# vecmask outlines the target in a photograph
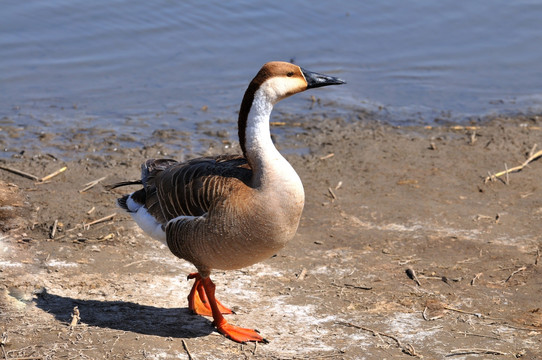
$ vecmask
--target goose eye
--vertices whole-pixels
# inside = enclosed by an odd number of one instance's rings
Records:
[[[294,74],[294,72],[288,72],[287,75],[288,77],[292,77]]]

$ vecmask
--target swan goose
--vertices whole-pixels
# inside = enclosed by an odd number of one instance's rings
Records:
[[[149,235],[166,244],[173,254],[190,262],[198,269],[187,277],[196,281],[188,295],[189,309],[194,313],[213,317],[213,323],[222,334],[235,341],[243,343],[248,341],[268,342],[254,330],[231,325],[222,316],[233,312],[215,299],[215,286],[210,277],[211,269],[231,270],[246,267],[269,258],[282,248],[296,233],[304,205],[304,190],[301,180],[293,168],[275,147],[271,139],[269,120],[274,105],[281,100],[307,89],[346,83],[338,78],[308,71],[290,63],[282,62],[269,62],[264,65],[249,85],[242,101],[238,121],[238,132],[242,155],[224,155],[216,157],[206,157],[180,162],[170,159],[150,159],[143,164],[141,180],[116,183],[109,188],[128,185],[141,184],[142,188],[119,199],[117,204],[130,214],[139,226]]]

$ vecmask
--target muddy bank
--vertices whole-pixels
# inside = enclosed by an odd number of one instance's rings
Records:
[[[542,117],[497,118],[464,126],[444,125],[436,127],[394,127],[371,121],[348,121],[341,117],[284,118],[275,140],[304,181],[307,203],[297,236],[277,256],[253,267],[214,275],[219,299],[238,313],[229,317],[234,324],[259,329],[271,343],[266,345],[238,345],[215,333],[209,319],[188,314],[186,299],[190,286],[185,277],[194,268],[171,255],[167,249],[141,233],[127,216],[117,212],[113,202],[122,190],[106,191],[104,185],[120,180],[138,178],[140,163],[147,158],[166,156],[179,158],[238,151],[234,124],[223,124],[228,133],[208,134],[205,151],[179,150],[179,140],[191,135],[173,131],[155,133],[156,141],[122,148],[117,134],[104,135],[101,142],[83,135],[70,142],[70,147],[49,155],[37,148],[4,159],[0,165],[43,177],[67,165],[67,170],[42,183],[2,170],[0,264],[0,331],[8,335],[3,347],[8,357],[146,359],[192,358],[236,359],[240,357],[270,359],[313,358],[363,359],[406,358],[469,358],[502,359],[542,357],[541,265],[542,230],[541,163],[535,159],[521,171],[484,183],[484,177],[518,165],[539,149],[542,132]],[[81,322],[70,330],[71,312],[77,305]],[[89,182],[107,177],[83,192]]]

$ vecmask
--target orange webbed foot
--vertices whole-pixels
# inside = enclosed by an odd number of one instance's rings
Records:
[[[211,309],[213,318],[213,323],[217,328],[219,332],[228,338],[239,343],[254,342],[268,343],[268,341],[258,334],[256,330],[238,327],[230,324],[223,317],[215,296],[215,285],[208,276],[204,278],[200,276],[201,280],[201,285],[207,297],[208,303]]]
[[[219,332],[228,338],[239,343],[254,342],[268,343],[268,341],[261,336],[259,334],[256,330],[239,327],[225,322],[216,326]]]
[[[201,274],[197,273],[192,273],[187,276],[187,279],[195,279],[194,284],[188,296],[189,308],[193,313],[204,316],[213,316],[211,307],[209,303],[203,286]],[[228,308],[223,305],[217,300],[217,304],[221,314],[235,314],[232,310]]]

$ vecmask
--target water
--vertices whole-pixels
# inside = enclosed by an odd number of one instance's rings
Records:
[[[398,124],[410,121],[429,122],[442,114],[459,121],[469,116],[481,116],[494,112],[534,112],[542,108],[542,2],[528,0],[440,1],[335,1],[331,2],[299,1],[280,2],[250,1],[212,1],[54,0],[4,0],[0,7],[0,126],[19,126],[24,133],[61,132],[67,128],[98,127],[130,134],[138,138],[157,128],[183,127],[186,131],[197,131],[197,123],[222,119],[234,119],[246,85],[264,62],[271,60],[293,60],[307,69],[338,76],[347,80],[349,85],[305,93],[281,103],[278,108],[287,112],[307,111],[312,94],[343,109],[385,109],[387,120]]]

